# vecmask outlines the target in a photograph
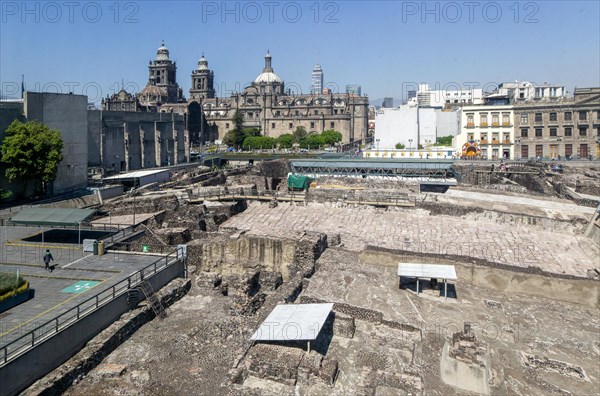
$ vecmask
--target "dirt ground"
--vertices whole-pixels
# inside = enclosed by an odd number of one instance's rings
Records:
[[[348,306],[380,313],[382,320],[373,319],[361,312],[356,313],[354,336],[350,338],[333,334],[324,346],[326,356],[338,362],[339,372],[333,386],[317,381],[292,386],[250,374],[240,386],[228,382],[228,373],[248,342],[249,338],[267,312],[259,312],[250,316],[231,316],[236,299],[195,285],[188,295],[171,307],[167,319],[153,321],[143,327],[109,356],[93,371],[69,390],[67,394],[111,395],[116,394],[166,395],[185,394],[210,395],[246,394],[277,395],[423,394],[430,395],[465,394],[465,390],[450,386],[440,379],[442,351],[454,333],[463,331],[464,323],[472,323],[472,333],[489,349],[490,393],[512,395],[597,394],[600,384],[600,319],[598,310],[551,300],[506,294],[458,282],[453,289],[456,296],[445,301],[435,290],[427,290],[418,297],[412,290],[400,289],[394,269],[362,263],[358,253],[329,247],[317,262],[317,270],[295,302],[325,301],[344,305],[333,310],[348,311]],[[106,364],[125,369],[118,375],[106,374]],[[401,329],[398,324],[408,324],[416,328]],[[403,379],[394,382],[387,377],[396,378],[403,375]]]

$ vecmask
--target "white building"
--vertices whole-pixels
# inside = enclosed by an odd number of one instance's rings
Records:
[[[415,97],[409,99],[409,103],[413,104],[417,104],[421,107],[428,107],[443,108],[447,106],[479,105],[483,103],[483,93],[482,89],[468,88],[453,90],[448,90],[444,89],[438,90],[431,90],[427,84],[420,84]]]
[[[459,155],[468,158],[497,159],[505,158],[514,160],[515,156],[514,141],[515,143],[514,128],[514,109],[512,105],[484,105],[482,106],[467,106],[462,108],[461,115],[461,133],[453,139],[453,145]]]
[[[495,92],[489,96],[491,97],[498,96],[505,96],[510,98],[513,102],[526,101],[555,100],[566,97],[566,91],[564,86],[544,83],[543,85],[537,85],[533,83],[525,81],[522,82],[516,81],[514,82],[505,82],[500,84]]]
[[[375,120],[375,149],[394,149],[398,143],[402,144],[408,149],[417,149],[418,145],[427,146],[434,144],[437,137],[450,135],[455,136],[460,132],[460,112],[447,111],[431,108],[419,108],[415,106],[404,105],[397,108],[389,108],[381,109],[377,112]]]

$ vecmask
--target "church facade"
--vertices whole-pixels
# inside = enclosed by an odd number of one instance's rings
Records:
[[[286,93],[285,83],[274,71],[270,52],[265,57],[264,68],[251,84],[240,93],[235,93],[228,97],[215,97],[214,72],[209,69],[207,60],[203,55],[191,75],[191,88],[189,92],[189,99],[185,99],[176,81],[176,64],[169,59],[169,51],[163,44],[158,50],[155,60],[149,63],[149,80],[146,86],[135,98],[136,104],[122,103],[123,98],[131,101],[131,97],[122,92],[102,101],[103,109],[118,110],[122,105],[128,109],[137,108],[141,111],[176,113],[186,116],[187,125],[192,143],[199,144],[221,139],[234,127],[232,120],[235,111],[239,110],[244,115],[244,126],[260,128],[263,135],[275,137],[292,132],[301,125],[309,133],[320,133],[326,130],[336,130],[343,135],[343,144],[362,140],[367,137],[368,123],[368,98],[364,96],[326,92],[297,95]]]

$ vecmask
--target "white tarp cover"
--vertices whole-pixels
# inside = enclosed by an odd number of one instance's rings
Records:
[[[287,304],[277,305],[253,335],[250,340],[257,341],[308,341],[316,339],[333,307],[333,303],[327,303],[323,304]]]
[[[456,280],[457,278],[455,267],[451,265],[424,264],[418,263],[399,263],[398,268],[398,275],[402,276],[424,278],[434,278],[452,280]]]

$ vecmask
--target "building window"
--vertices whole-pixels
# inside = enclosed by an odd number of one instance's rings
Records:
[[[468,134],[468,139],[469,141],[473,141],[474,139],[474,135],[475,134],[472,133]]]
[[[585,127],[579,127],[579,136],[586,136],[587,134],[587,128]]]
[[[505,133],[503,137],[503,143],[506,144],[510,144],[510,134],[506,133]]]
[[[549,116],[550,121],[557,121],[557,113],[555,112],[551,112]]]
[[[313,129],[315,128],[315,123],[313,122],[310,123],[310,128]]]
[[[276,111],[275,114],[275,116],[280,116],[280,111]]]
[[[297,110],[295,110],[295,115],[298,116],[299,116],[299,111]]]
[[[253,113],[249,112],[248,114],[248,118],[251,119],[253,118]]]
[[[314,115],[318,115],[318,110],[314,110]]]
[[[488,126],[487,113],[480,113],[480,126],[482,127],[486,127]]]
[[[467,114],[467,127],[474,127],[474,114],[470,113],[472,114]]]
[[[565,144],[565,157],[569,157],[572,156],[573,151],[572,150],[572,144]]]
[[[521,114],[520,119],[520,123],[523,125],[527,125],[529,121],[529,114]]]
[[[564,115],[564,120],[567,121],[572,121],[572,112],[565,112]]]
[[[523,145],[521,148],[521,158],[528,158],[529,156],[528,151],[528,147],[527,145]]]
[[[542,130],[543,132],[542,128],[536,128],[535,131],[535,137],[537,138],[541,138],[542,136]]]
[[[557,135],[557,128],[550,128],[550,136],[552,137],[556,137]]]
[[[510,126],[510,115],[507,113],[503,113],[502,116],[502,125],[505,126]]]
[[[225,125],[227,130],[228,128],[229,130],[229,123],[227,123]]]
[[[528,137],[528,128],[521,128],[521,137],[526,138]]]
[[[274,129],[275,127],[275,123],[271,123],[271,128]]]
[[[572,135],[572,128],[570,127],[566,127],[565,130],[565,136],[567,137],[571,137]]]
[[[330,128],[334,128],[335,127],[335,123],[334,122],[330,122]]]
[[[585,111],[579,111],[579,119],[580,121],[584,121],[587,120],[587,112]]]
[[[497,113],[493,113],[492,116],[492,126],[499,126],[499,114]]]
[[[542,122],[542,113],[535,113],[535,122]]]
[[[293,128],[293,124],[291,123],[289,123],[289,129],[292,129]]]
[[[543,158],[543,145],[536,145],[536,157]]]
[[[483,144],[487,144],[487,134],[482,134],[481,137],[481,143]]]
[[[596,112],[596,120],[600,120],[600,110],[599,110],[597,111]]]
[[[580,147],[580,158],[585,159],[588,157],[588,145],[586,144],[581,144]]]

